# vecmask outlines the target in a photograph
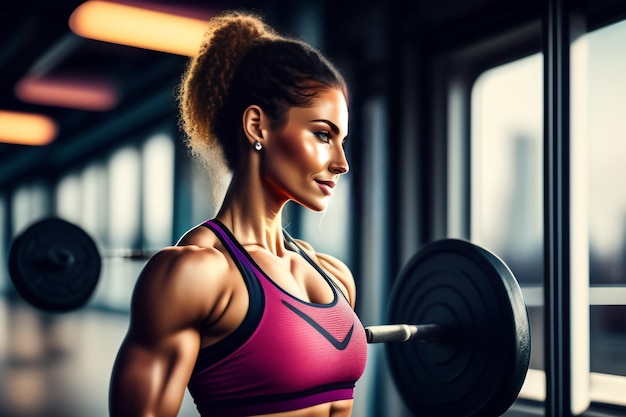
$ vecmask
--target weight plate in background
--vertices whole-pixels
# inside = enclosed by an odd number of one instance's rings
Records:
[[[387,355],[394,380],[402,397],[415,415],[424,416],[484,417],[501,416],[512,404],[518,395],[527,373],[530,357],[530,329],[526,307],[518,283],[509,268],[497,257],[488,251],[469,242],[455,239],[445,239],[428,244],[418,251],[399,274],[390,298],[388,323],[439,324],[443,327],[443,340],[436,342],[387,343]]]
[[[77,226],[59,218],[46,218],[32,224],[16,237],[11,246],[9,256],[9,270],[12,281],[17,291],[26,301],[43,310],[52,311],[69,311],[83,306],[93,294],[99,278],[101,266],[101,260],[96,244],[88,234]]]

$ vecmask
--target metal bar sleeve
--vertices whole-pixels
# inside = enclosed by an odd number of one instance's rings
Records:
[[[376,343],[405,342],[410,340],[427,341],[437,341],[441,332],[441,327],[436,324],[415,325],[403,324],[393,324],[391,325],[385,325],[369,326],[365,329],[368,343]]]

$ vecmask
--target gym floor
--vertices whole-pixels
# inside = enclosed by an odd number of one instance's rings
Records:
[[[48,314],[42,313],[20,301],[10,301],[0,296],[0,417],[108,417],[107,395],[111,368],[118,348],[125,333],[128,322],[126,315],[87,309],[65,314]],[[179,417],[198,416],[191,398],[185,397]]]

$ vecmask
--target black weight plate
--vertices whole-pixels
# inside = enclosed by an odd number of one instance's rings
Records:
[[[30,225],[13,241],[9,254],[9,273],[16,289],[23,298],[34,306],[47,311],[69,311],[83,306],[93,294],[99,278],[101,266],[101,260],[96,244],[88,234],[76,225],[58,218],[46,218]]]
[[[488,251],[467,241],[452,239],[444,239],[424,245],[401,271],[392,290],[388,314],[389,323],[438,324],[443,327],[442,340],[434,342],[387,343],[387,356],[394,380],[402,397],[413,413],[420,416],[488,417],[499,416],[509,409],[519,393],[528,369],[530,357],[530,329],[526,307],[518,283],[509,268],[497,257]]]

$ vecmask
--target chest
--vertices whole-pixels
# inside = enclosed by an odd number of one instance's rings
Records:
[[[295,253],[288,253],[279,257],[268,252],[260,250],[256,251],[249,251],[250,255],[259,268],[266,273],[277,286],[287,293],[298,299],[311,303],[324,304],[332,303],[334,297],[334,293],[329,283],[320,272],[304,258],[300,255]],[[325,270],[323,271],[341,291],[345,294],[345,290],[341,285],[338,280],[333,277],[329,271]]]

